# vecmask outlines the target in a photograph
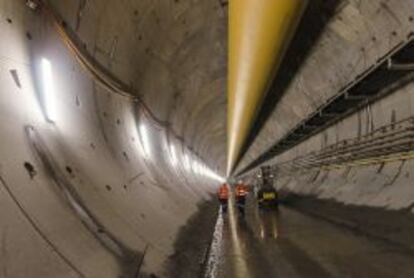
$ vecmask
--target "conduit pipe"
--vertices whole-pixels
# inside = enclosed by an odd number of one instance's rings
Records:
[[[269,85],[280,65],[285,52],[294,33],[308,0],[230,0],[229,5],[229,46],[228,50],[229,58],[228,64],[229,68],[228,79],[228,126],[227,175],[230,176],[240,157],[242,148],[254,122],[267,91]]]

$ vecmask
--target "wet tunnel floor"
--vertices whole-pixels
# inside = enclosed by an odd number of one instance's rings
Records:
[[[373,277],[377,278],[386,277],[414,277],[414,255],[410,252],[392,244],[356,233],[349,229],[340,227],[325,221],[309,216],[288,208],[281,207],[278,212],[272,211],[259,211],[251,199],[244,219],[238,217],[234,207],[229,205],[229,212],[225,215],[220,214],[217,223],[209,258],[206,266],[205,277],[284,277],[315,277],[319,278],[328,277]]]

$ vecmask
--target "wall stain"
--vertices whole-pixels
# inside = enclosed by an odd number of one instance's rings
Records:
[[[79,3],[77,11],[76,18],[75,30],[78,31],[80,27],[81,20],[83,15],[84,8],[86,7],[87,1],[88,0],[80,0]]]
[[[400,164],[398,169],[394,176],[391,180],[390,182],[385,183],[383,187],[386,187],[391,185],[395,183],[395,182],[401,174],[402,172],[403,167],[406,161],[404,159]]]
[[[100,108],[98,103],[97,92],[96,84],[94,81],[92,86],[93,88],[93,97],[94,101],[95,113],[97,116],[98,120],[99,132],[100,130],[105,142],[108,143],[108,137],[106,133],[105,126],[101,117],[101,113]],[[104,118],[105,116],[107,114],[104,114]]]

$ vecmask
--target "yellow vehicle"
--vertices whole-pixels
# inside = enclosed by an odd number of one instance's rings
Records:
[[[278,206],[278,194],[276,190],[273,185],[273,175],[270,166],[266,166],[261,168],[261,175],[258,176],[262,178],[262,181],[260,185],[260,189],[258,190],[257,195],[258,204],[259,208],[277,208]]]
[[[257,197],[259,208],[277,208],[278,206],[278,195],[276,190],[272,187],[265,187],[267,188],[262,187],[257,193]]]

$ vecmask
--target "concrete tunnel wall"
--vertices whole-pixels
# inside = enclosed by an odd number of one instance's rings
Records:
[[[369,165],[344,165],[337,169],[316,169],[305,172],[300,175],[282,175],[276,184],[279,189],[303,195],[309,195],[324,199],[332,199],[347,205],[365,206],[390,210],[407,210],[413,213],[414,197],[414,190],[411,173],[414,166],[413,160],[397,160]],[[355,114],[331,127],[322,133],[313,137],[272,161],[279,163],[290,160],[307,153],[325,148],[342,140],[358,138],[382,127],[407,119],[412,118],[414,101],[414,85],[410,83],[391,95],[361,110]]]
[[[0,132],[0,275],[7,277],[120,277],[145,254],[142,273],[167,276],[165,264],[174,252],[174,245],[180,230],[197,211],[199,204],[207,200],[217,184],[187,165],[185,156],[202,161],[216,171],[224,171],[226,142],[225,86],[226,66],[226,11],[218,1],[132,1],[50,1],[67,26],[85,46],[84,50],[114,75],[130,86],[132,92],[143,99],[157,118],[169,122],[169,129],[159,128],[128,99],[108,92],[93,81],[64,45],[47,17],[28,8],[23,1],[0,0]],[[413,1],[351,1],[340,1],[336,12],[282,98],[241,162],[238,169],[242,169],[341,88],[402,40],[413,30]],[[329,198],[345,203],[397,209],[412,208],[411,161],[397,162],[378,165],[283,177],[277,185],[294,192]],[[411,116],[413,87],[409,85],[372,106],[345,120],[278,157],[272,163],[293,159],[298,155],[320,149],[330,143],[358,135],[358,130],[369,132],[372,128],[389,123],[392,117],[402,119]],[[38,79],[35,75],[40,57],[47,57],[52,63],[58,100],[58,117],[55,124],[46,122],[39,101]],[[172,162],[171,145],[176,149],[178,164]],[[149,147],[144,141],[147,136],[151,139]],[[141,124],[147,132],[140,131]]]
[[[272,94],[283,94],[279,102],[239,165],[238,170],[242,169],[279,140],[303,119],[309,115],[347,84],[369,67],[396,45],[407,39],[414,29],[412,12],[414,8],[412,1],[339,1],[333,15],[326,24],[326,27],[290,84],[286,92],[271,91]],[[301,175],[297,173],[285,174],[277,180],[277,186],[281,189],[302,194],[307,194],[327,199],[331,198],[347,204],[363,205],[394,209],[412,208],[414,200],[414,191],[410,183],[410,173],[412,160],[361,167],[344,167],[340,170],[327,171],[316,169]],[[291,149],[266,162],[265,164],[276,164],[292,160],[300,156],[317,151],[342,140],[361,137],[377,128],[411,117],[413,113],[413,99],[414,87],[410,83],[382,100],[373,104]]]
[[[341,88],[348,84],[360,74],[377,62],[377,60],[401,42],[406,40],[408,36],[414,29],[413,13],[414,7],[414,2],[393,0],[387,1],[376,0],[364,1],[352,0],[346,1],[338,0],[331,17],[325,16],[324,28],[320,35],[314,43],[310,45],[308,40],[302,40],[299,48],[300,52],[309,51],[297,72],[287,72],[293,77],[285,91],[275,88],[269,93],[275,98],[280,98],[273,110],[239,164],[237,170],[242,170],[272,146],[305,118],[312,114],[315,110],[339,92]],[[295,57],[286,57],[287,65],[295,63]],[[323,8],[319,13],[325,12]],[[336,1],[325,1],[327,3]],[[297,53],[298,57],[302,53]]]
[[[309,115],[343,87],[376,62],[397,44],[405,41],[414,30],[413,19],[414,2],[410,1],[342,1],[333,16],[327,24],[326,28],[266,123],[239,166],[241,170]],[[285,194],[299,197],[294,206],[331,220],[401,244],[406,247],[413,248],[410,220],[414,211],[413,162],[412,157],[404,158],[381,160],[377,163],[359,164],[345,163],[336,167],[315,167],[307,170],[298,167],[276,173],[275,186]],[[327,149],[345,140],[350,144],[377,130],[384,134],[398,128],[408,122],[412,123],[414,108],[414,87],[411,75],[390,94],[369,105],[301,143],[264,163],[283,167],[284,163],[296,161],[301,157]],[[308,200],[316,200],[333,206],[316,205]],[[334,157],[339,153],[333,153],[330,158]],[[407,216],[407,211],[410,218],[400,218]]]
[[[388,135],[412,127],[414,87],[412,83],[413,74],[398,83],[389,95],[378,100],[292,148],[263,163],[276,166],[275,184],[287,205],[324,219],[400,245],[409,249],[414,248],[412,237],[412,222],[414,210],[414,189],[412,184],[413,156],[397,155],[389,159],[360,163],[347,158],[352,157],[356,154],[349,152],[342,156],[339,152],[344,144],[350,145]],[[413,1],[338,1],[335,11],[326,23],[325,27],[297,72],[291,72],[292,79],[285,91],[280,91],[276,88],[270,92],[274,98],[280,98],[238,166],[238,171],[242,170],[281,139],[290,131],[364,71],[378,63],[379,59],[398,45],[407,42],[414,30]],[[330,149],[334,150],[328,158],[335,162],[337,157],[346,158],[351,162],[332,166],[328,164],[322,166],[304,168],[318,160],[317,154]],[[252,182],[256,182],[253,175],[257,168],[247,173]],[[288,56],[286,60],[291,61],[293,56]],[[301,47],[307,47],[304,40]]]
[[[193,162],[205,163],[214,171],[223,171],[225,146],[225,97],[223,93],[225,70],[225,15],[220,4],[209,1],[49,1],[84,45],[84,49],[113,74],[131,87],[146,103],[157,117],[169,123],[169,129],[158,127],[127,98],[109,92],[91,79],[70,53],[53,27],[50,18],[39,11],[31,11],[23,1],[1,0],[0,5],[0,198],[0,277],[129,277],[145,254],[141,274],[153,274],[164,277],[166,260],[175,252],[173,247],[180,229],[197,210],[199,204],[209,199],[219,181],[206,176]],[[55,89],[57,117],[54,124],[45,121],[39,94],[39,63],[42,56],[51,61]],[[172,153],[171,146],[175,146],[176,160]],[[171,129],[183,138],[173,136]]]

